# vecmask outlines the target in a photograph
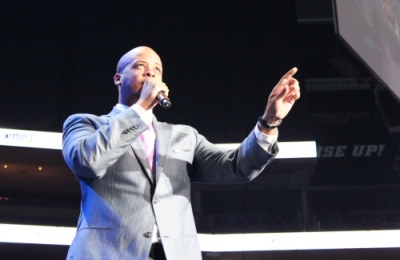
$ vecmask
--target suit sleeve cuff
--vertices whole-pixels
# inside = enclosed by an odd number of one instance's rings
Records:
[[[259,129],[257,125],[256,124],[254,132],[258,143],[264,150],[271,154],[272,154],[272,150],[274,145],[277,141],[278,137],[278,134],[274,135],[269,135],[262,133]]]

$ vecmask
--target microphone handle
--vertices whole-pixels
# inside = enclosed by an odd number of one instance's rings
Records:
[[[170,99],[163,94],[163,92],[159,92],[157,95],[158,103],[159,103],[161,107],[165,108],[169,108],[171,107],[171,103]]]

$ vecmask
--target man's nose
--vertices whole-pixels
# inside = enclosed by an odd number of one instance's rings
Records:
[[[144,74],[145,76],[150,77],[155,77],[155,73],[150,70],[146,70]]]

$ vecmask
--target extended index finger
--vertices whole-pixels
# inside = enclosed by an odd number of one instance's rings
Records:
[[[293,76],[294,75],[295,75],[298,70],[297,67],[294,67],[291,69],[283,76],[279,82],[279,85],[282,85],[287,83]]]

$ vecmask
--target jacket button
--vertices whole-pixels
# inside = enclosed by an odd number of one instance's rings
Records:
[[[154,198],[153,201],[154,204],[157,204],[160,200],[158,198]]]
[[[152,237],[152,233],[151,232],[147,232],[143,235],[147,238],[151,238]]]

